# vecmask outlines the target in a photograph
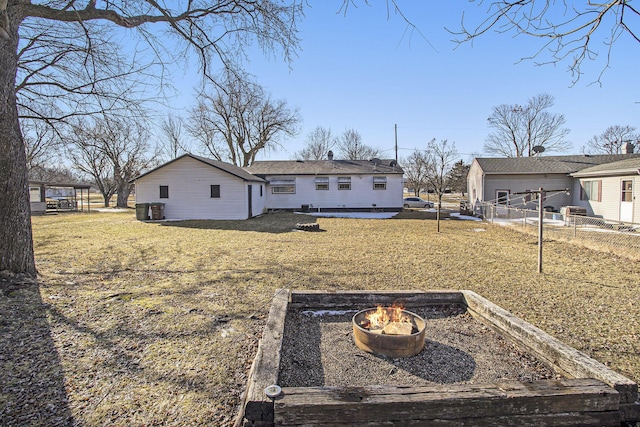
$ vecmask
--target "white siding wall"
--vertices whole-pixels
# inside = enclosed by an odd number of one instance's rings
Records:
[[[338,190],[338,176],[329,176],[329,190],[316,190],[316,176],[296,176],[296,194],[273,194],[270,186],[267,186],[267,209],[300,209],[302,205],[312,205],[314,209],[362,209],[371,208],[373,203],[378,208],[401,209],[403,205],[403,178],[400,174],[386,175],[387,183],[385,190],[373,190],[373,175],[339,175],[344,176],[351,176],[351,190]]]
[[[600,217],[606,220],[620,221],[621,185],[622,180],[633,180],[633,223],[640,223],[640,197],[637,197],[640,190],[640,179],[636,176],[630,175],[622,177],[621,176],[609,177],[593,177],[576,179],[574,185],[575,190],[574,205],[583,207],[587,209],[587,215]],[[581,181],[597,181],[602,180],[602,194],[601,201],[593,200],[580,200],[580,195]]]
[[[266,201],[267,197],[266,190],[266,183],[254,182],[247,183],[252,186],[252,215],[255,216],[262,214],[266,209]]]
[[[484,200],[483,181],[483,172],[477,161],[474,159],[470,168],[467,178],[467,190],[468,194],[469,202],[473,204],[477,200],[482,201]]]
[[[247,183],[243,180],[192,158],[186,157],[167,165],[137,180],[135,184],[136,203],[147,203],[158,202],[165,203],[164,213],[166,219],[248,219],[248,204]],[[259,183],[254,183],[253,215],[262,214],[262,207],[259,200]],[[221,198],[210,198],[210,185],[220,184]],[[160,199],[159,189],[160,185],[167,185],[169,189],[169,199]]]
[[[571,189],[573,179],[566,175],[552,174],[546,175],[486,175],[484,181],[484,193],[485,201],[491,201],[495,199],[496,190],[509,190],[510,194],[523,192],[527,190],[536,190],[541,187],[546,190],[559,190],[567,188]],[[544,203],[545,206],[552,206],[556,209],[568,205],[572,204],[572,196],[567,196],[564,192],[548,198]],[[535,208],[535,203],[529,203],[528,208]],[[523,199],[518,199],[521,203]]]

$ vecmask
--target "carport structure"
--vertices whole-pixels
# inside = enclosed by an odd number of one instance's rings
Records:
[[[90,196],[89,191],[92,185],[77,183],[63,183],[43,181],[29,181],[29,188],[31,211],[32,214],[44,214],[49,211],[90,211]]]

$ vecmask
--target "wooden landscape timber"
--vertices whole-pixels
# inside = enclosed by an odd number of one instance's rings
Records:
[[[498,425],[617,426],[640,421],[640,407],[637,384],[471,291],[342,291],[332,292],[279,290],[276,294],[249,378],[244,406],[238,425],[259,427],[264,426],[387,426],[399,423],[406,426],[431,425],[469,425],[494,426]],[[461,304],[476,319],[546,363],[565,378],[527,382],[508,381],[485,384],[458,384],[422,386],[398,386],[372,385],[365,387],[283,387],[280,395],[272,399],[264,395],[264,389],[278,381],[280,356],[286,313],[289,308],[324,310],[352,309],[400,303],[409,308],[440,304]]]

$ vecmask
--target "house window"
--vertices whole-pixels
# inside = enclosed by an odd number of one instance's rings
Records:
[[[316,177],[315,180],[316,190],[329,190],[329,178],[327,177]]]
[[[632,189],[632,182],[634,181],[628,180],[623,180],[622,182],[621,201],[624,202],[630,202],[633,200],[632,197],[633,192]]]
[[[295,178],[273,178],[270,182],[272,194],[294,194],[296,191],[296,187]]]
[[[505,206],[509,205],[509,197],[510,191],[508,190],[496,190],[496,205],[501,205]]]
[[[211,185],[210,188],[210,197],[213,198],[220,198],[220,185]]]
[[[580,200],[593,201],[601,202],[602,182],[601,180],[593,180],[589,181],[581,181],[581,189]]]
[[[41,188],[39,187],[31,187],[29,188],[30,196],[30,202],[39,202],[43,201],[41,198]]]
[[[338,177],[338,190],[351,190],[351,177]]]
[[[160,194],[159,196],[161,199],[166,198],[164,199],[169,198],[169,188],[170,187],[161,185],[160,187],[159,185]]]
[[[382,177],[373,177],[373,189],[376,190],[386,190],[387,180],[388,179],[384,176],[380,176]]]

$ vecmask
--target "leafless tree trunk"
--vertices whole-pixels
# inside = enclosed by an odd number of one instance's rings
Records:
[[[534,150],[534,147],[543,147],[545,152],[562,151],[569,149],[572,145],[564,139],[570,130],[562,127],[566,122],[563,115],[551,113],[546,110],[554,105],[554,98],[547,94],[542,94],[529,99],[526,105],[522,106],[517,104],[510,105],[504,104],[494,107],[492,114],[487,120],[493,132],[487,136],[484,148],[487,153],[508,157],[528,157],[536,155],[539,151]]]
[[[91,123],[87,119],[80,121],[69,138],[73,143],[73,147],[70,152],[75,166],[92,177],[105,198],[105,206],[109,206],[109,200],[113,194],[117,194],[116,207],[127,207],[128,198],[133,188],[131,181],[143,170],[157,164],[156,156],[149,155],[150,147],[148,141],[149,135],[146,129],[137,121],[127,121],[120,118],[115,118],[104,115],[101,120]]]
[[[427,162],[427,180],[430,188],[433,188],[438,198],[437,211],[437,232],[440,233],[440,214],[442,206],[442,196],[449,187],[450,183],[450,171],[458,155],[454,144],[449,144],[447,140],[442,140],[439,144],[433,139],[428,143],[427,150],[428,161]]]
[[[307,135],[305,147],[301,151],[294,153],[293,158],[297,160],[326,160],[328,156],[329,151],[333,148],[336,143],[336,139],[333,137],[331,129],[318,126]]]
[[[169,114],[161,123],[160,128],[164,136],[164,140],[162,144],[162,151],[165,157],[169,160],[177,158],[180,155],[189,151],[185,142],[184,141],[182,125],[182,118],[171,114]]]
[[[631,126],[614,125],[609,127],[600,135],[596,135],[588,141],[584,148],[584,152],[588,154],[622,154],[622,147],[627,143],[632,143],[637,145],[640,140],[640,133],[636,132],[636,128]]]
[[[6,9],[0,16],[4,19],[0,31],[0,189],[0,242],[0,271],[7,270],[12,273],[21,273],[35,277],[36,269],[33,250],[28,183],[25,149],[19,124],[15,90],[17,67],[16,54],[18,42],[18,31],[20,19]]]
[[[210,155],[217,160],[224,161],[243,167],[252,164],[258,152],[281,146],[281,138],[297,134],[297,127],[300,120],[297,110],[288,108],[286,101],[281,100],[277,101],[271,99],[258,84],[246,80],[236,73],[226,73],[224,83],[217,85],[213,94],[201,94],[199,104],[191,111],[188,131],[200,141]]]
[[[427,189],[427,175],[428,169],[427,169],[429,158],[426,151],[416,150],[402,163],[402,166],[406,177],[408,186],[414,189],[414,195],[418,197],[420,196],[420,190],[423,188]]]
[[[337,146],[339,158],[350,160],[370,160],[380,156],[380,151],[362,143],[362,137],[358,131],[354,129],[347,129],[338,137],[336,145]]]

